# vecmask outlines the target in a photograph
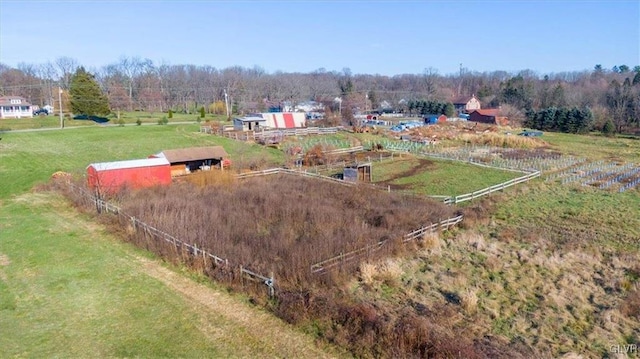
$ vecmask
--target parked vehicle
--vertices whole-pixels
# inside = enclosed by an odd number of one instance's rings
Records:
[[[49,115],[49,111],[43,108],[42,108],[33,112],[33,115],[36,116],[41,115],[45,116]]]

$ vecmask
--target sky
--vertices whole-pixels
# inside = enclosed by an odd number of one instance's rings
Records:
[[[381,75],[420,74],[429,71],[444,75],[456,75],[461,70],[479,72],[531,70],[539,74],[592,70],[597,63],[606,69],[623,64],[633,67],[640,64],[640,0],[580,1],[576,0],[498,1],[463,0],[441,1],[414,0],[280,1],[176,1],[112,1],[0,0],[0,63],[14,68],[21,64],[42,64],[69,56],[89,70],[116,63],[125,58],[137,57],[152,60],[155,65],[206,65],[221,69],[234,66],[249,68],[259,67],[267,72],[310,72],[321,69],[340,72],[348,68],[352,74],[377,74]]]

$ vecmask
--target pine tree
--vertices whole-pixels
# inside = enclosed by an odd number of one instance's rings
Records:
[[[611,119],[608,119],[605,123],[602,129],[602,133],[606,136],[611,136],[613,135],[615,131],[615,127]]]
[[[78,114],[83,114],[91,116],[96,115],[106,115],[110,112],[108,100],[96,81],[94,76],[85,70],[84,67],[79,67],[75,73],[71,78],[69,91],[71,108],[72,112]]]

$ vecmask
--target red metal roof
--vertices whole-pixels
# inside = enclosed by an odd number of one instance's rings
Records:
[[[470,113],[476,112],[480,114],[480,115],[489,116],[499,116],[500,114],[500,109],[477,109],[479,110],[474,110]]]

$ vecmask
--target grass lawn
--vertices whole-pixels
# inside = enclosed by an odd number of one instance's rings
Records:
[[[199,119],[201,123],[208,121],[219,121],[228,124],[233,124],[226,120],[225,116],[219,115],[206,114],[204,118],[200,118],[199,114],[190,114],[174,113],[170,120],[167,113],[129,112],[122,111],[120,117],[126,126],[136,126],[138,119],[141,124],[158,124],[158,121],[166,117],[169,123],[181,123],[188,122],[197,123]],[[0,119],[0,131],[51,128],[60,128],[60,120],[58,114],[46,116],[35,116],[32,118],[10,119]],[[84,120],[74,120],[65,115],[64,120],[64,127],[105,127],[118,125],[118,119],[116,114],[111,114],[105,117],[111,120],[105,125],[98,124],[92,121]]]
[[[372,174],[374,183],[389,185],[394,188],[427,195],[441,195],[454,196],[472,192],[524,175],[516,172],[492,169],[454,161],[423,159],[405,155],[405,157],[373,163]]]
[[[90,162],[140,158],[167,148],[210,145],[223,145],[234,161],[256,157],[277,162],[282,158],[277,151],[198,133],[198,125],[95,127],[23,133],[3,133],[0,145],[0,331],[0,357],[154,357],[210,358],[215,357],[331,357],[335,351],[329,348],[318,348],[310,337],[301,334],[271,315],[246,303],[246,298],[229,294],[195,274],[178,275],[147,253],[120,241],[86,215],[76,212],[57,194],[31,190],[35,185],[47,181],[53,172],[61,170],[81,174]]]
[[[266,163],[282,163],[284,155],[280,151],[216,136],[198,133],[198,125],[187,125],[106,127],[72,128],[62,130],[42,131],[26,133],[3,133],[0,145],[0,177],[7,179],[0,188],[0,199],[15,193],[23,193],[39,182],[46,181],[56,170],[80,174],[84,174],[86,168],[90,163],[108,161],[143,158],[166,149],[215,145],[222,145],[230,156],[233,163],[242,164],[257,158]]]
[[[561,152],[579,157],[587,157],[594,160],[624,160],[636,163],[640,163],[640,137],[632,138],[615,137],[611,138],[596,134],[592,135],[576,135],[561,133],[546,132],[543,136],[544,140],[551,145],[552,148]]]

